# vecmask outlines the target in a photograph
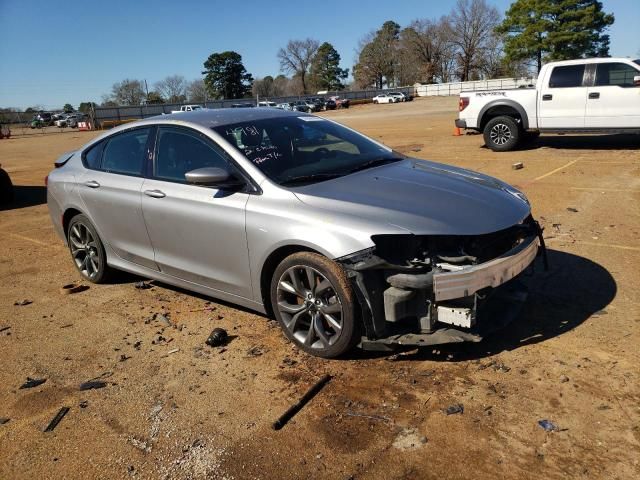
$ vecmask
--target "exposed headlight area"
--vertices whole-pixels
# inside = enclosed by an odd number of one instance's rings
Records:
[[[488,325],[483,323],[483,314],[492,297],[501,297],[499,302],[507,306],[521,305],[527,294],[514,280],[531,265],[539,250],[539,227],[530,215],[521,223],[500,231],[482,235],[457,236],[383,235],[373,236],[374,248],[358,252],[338,260],[348,271],[363,300],[362,306],[370,315],[367,334],[372,345],[362,344],[376,349],[382,344],[409,344],[422,345],[472,340],[477,342]]]

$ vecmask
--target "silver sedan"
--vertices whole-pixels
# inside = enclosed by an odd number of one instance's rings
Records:
[[[530,266],[540,249],[541,234],[525,195],[509,185],[479,173],[407,157],[338,123],[316,116],[273,109],[228,109],[199,111],[156,117],[118,127],[60,158],[48,178],[48,206],[55,229],[68,246],[73,262],[84,279],[97,283],[107,282],[114,270],[127,271],[276,316],[288,338],[306,352],[323,357],[337,357],[355,346],[380,350],[402,345],[425,345],[458,341],[479,341],[494,323],[482,317],[496,301],[503,313],[525,300],[524,290],[515,277]]]

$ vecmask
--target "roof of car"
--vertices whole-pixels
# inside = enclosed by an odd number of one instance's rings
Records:
[[[207,127],[214,127],[242,122],[282,117],[298,117],[307,115],[301,112],[288,112],[280,109],[262,108],[248,108],[244,109],[234,108],[223,108],[219,109],[204,109],[188,112],[182,112],[173,114],[156,116],[145,119],[145,121],[162,120],[164,121],[171,120],[183,121],[200,125]]]

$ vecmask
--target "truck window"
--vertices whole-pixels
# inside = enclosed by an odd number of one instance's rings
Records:
[[[602,63],[597,65],[595,86],[609,86],[632,87],[634,86],[634,76],[640,75],[640,72],[631,66],[623,63]]]
[[[580,87],[582,84],[585,66],[583,63],[579,65],[556,66],[553,70],[549,82],[549,88],[561,88]]]

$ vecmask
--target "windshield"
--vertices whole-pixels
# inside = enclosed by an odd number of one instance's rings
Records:
[[[400,155],[384,147],[380,146],[363,136],[335,123],[314,116],[287,116],[276,118],[255,120],[217,127],[213,129],[232,144],[268,177],[278,184],[292,186],[308,183],[312,183],[349,174],[362,169],[398,160]]]

